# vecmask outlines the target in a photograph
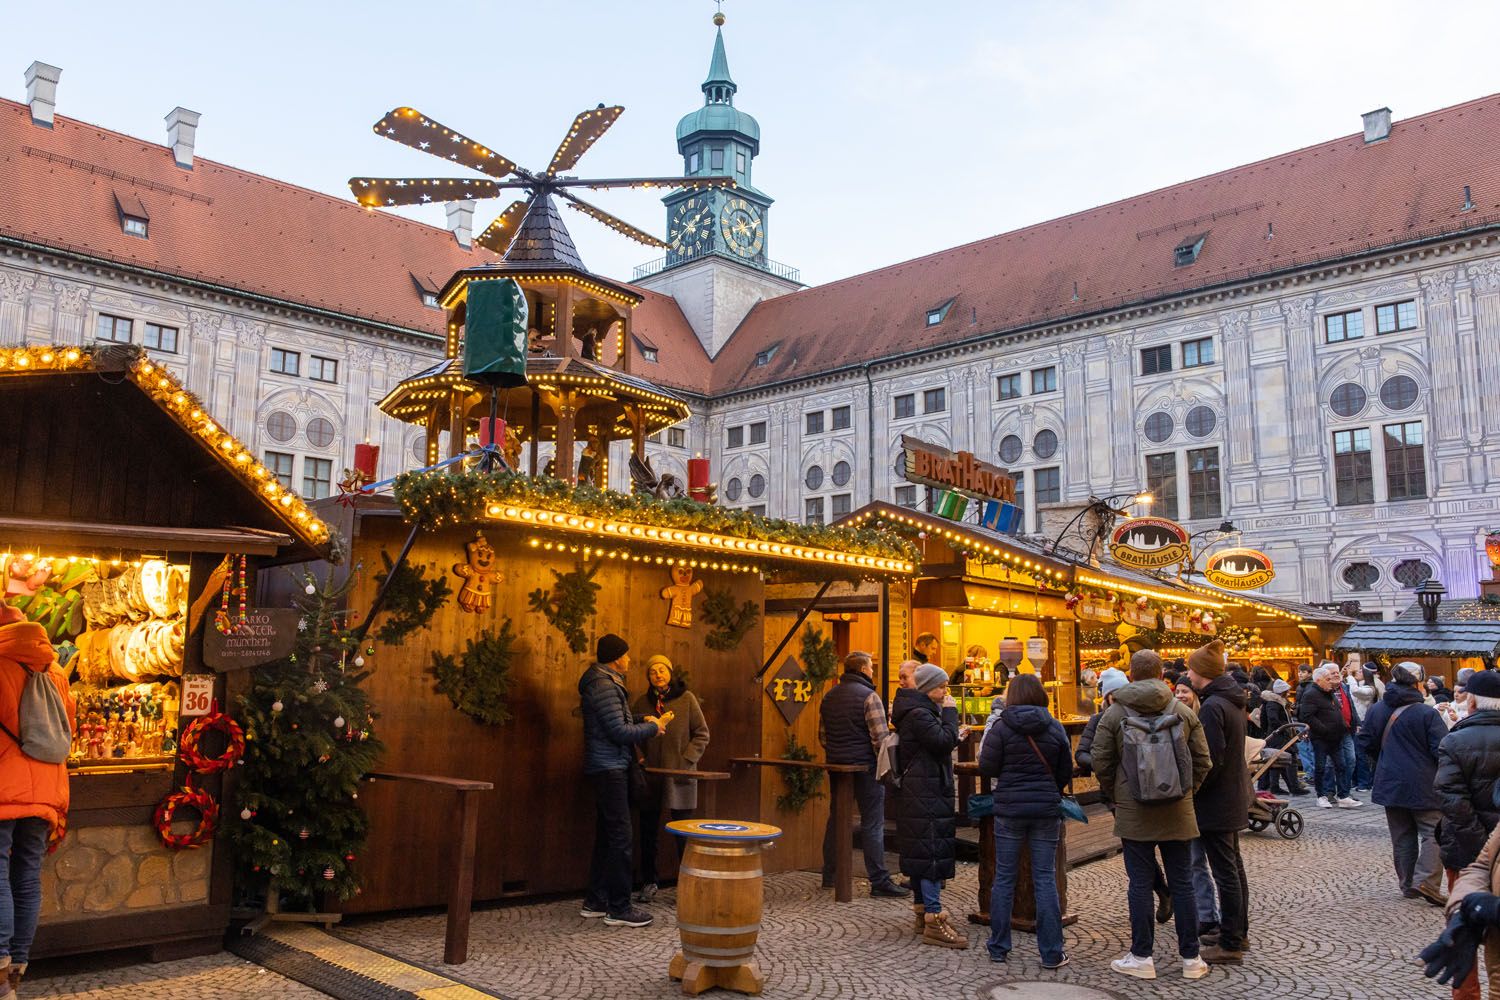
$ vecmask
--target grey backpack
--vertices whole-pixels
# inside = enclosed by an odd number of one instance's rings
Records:
[[[1192,763],[1187,741],[1187,728],[1182,717],[1169,709],[1166,713],[1155,716],[1146,716],[1125,707],[1126,715],[1121,728],[1121,769],[1131,796],[1135,801],[1143,803],[1166,803],[1180,800],[1191,792]]]
[[[22,691],[18,706],[19,736],[1,723],[0,728],[16,742],[25,756],[44,763],[60,764],[66,761],[70,753],[73,735],[63,697],[50,675],[50,670],[32,671],[27,667],[28,676]]]

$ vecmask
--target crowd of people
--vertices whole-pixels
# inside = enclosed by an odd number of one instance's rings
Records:
[[[1397,892],[1447,910],[1449,924],[1423,955],[1428,975],[1453,983],[1455,1000],[1478,1000],[1477,950],[1486,944],[1486,977],[1500,989],[1500,672],[1463,670],[1452,689],[1409,660],[1384,672],[1362,664],[1301,667],[1295,686],[1264,668],[1241,669],[1217,640],[1170,664],[1147,648],[1098,675],[1099,704],[1074,749],[1035,674],[998,676],[992,712],[978,736],[978,771],[994,781],[995,867],[986,950],[991,961],[1005,963],[1013,947],[1012,916],[1023,851],[1029,852],[1038,953],[1046,970],[1067,965],[1055,861],[1073,778],[1094,774],[1123,849],[1131,945],[1110,967],[1124,976],[1154,980],[1156,927],[1173,921],[1182,977],[1201,979],[1212,965],[1240,964],[1251,947],[1248,882],[1239,844],[1254,796],[1249,756],[1264,744],[1271,759],[1259,782],[1259,795],[1314,796],[1317,808],[1356,809],[1369,801],[1385,809]],[[853,651],[821,705],[819,736],[828,763],[860,765],[854,781],[865,867],[872,897],[911,898],[912,928],[923,944],[964,950],[970,942],[943,905],[944,885],[955,876],[958,809],[953,763],[957,747],[974,734],[960,720],[949,673],[937,664],[937,638],[925,632],[897,671],[899,686],[888,712],[876,685],[873,657]],[[598,641],[596,662],[579,680],[587,772],[596,796],[596,839],[582,915],[620,926],[647,926],[653,916],[636,905],[655,898],[660,817],[687,818],[696,806],[696,782],[648,778],[643,768],[692,769],[708,746],[709,732],[701,707],[666,656],[647,660],[648,690],[632,703],[623,684],[631,663],[626,642],[608,634]],[[832,887],[836,855],[848,842],[830,818],[823,844],[823,887]],[[894,815],[901,882],[886,868],[886,812]],[[639,838],[641,879],[632,899],[633,850]]]

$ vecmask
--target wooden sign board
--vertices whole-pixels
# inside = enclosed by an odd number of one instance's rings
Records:
[[[1137,607],[1132,603],[1126,603],[1121,610],[1122,620],[1139,628],[1152,629],[1157,626],[1157,620],[1156,613],[1149,608],[1143,610]]]
[[[1106,623],[1113,623],[1116,619],[1114,603],[1093,600],[1088,597],[1078,603],[1076,614],[1078,619]]]
[[[768,683],[765,690],[776,706],[789,726],[795,724],[796,720],[811,701],[812,685],[800,664],[795,658],[789,656]]]
[[[1231,548],[1215,552],[1208,559],[1204,575],[1207,581],[1220,588],[1235,590],[1251,590],[1260,588],[1275,577],[1274,564],[1269,556],[1258,550],[1246,548]]]
[[[1163,612],[1162,617],[1162,627],[1169,631],[1187,632],[1190,628],[1190,621],[1187,615],[1174,612]]]
[[[1189,540],[1186,530],[1176,522],[1162,518],[1145,517],[1128,519],[1115,528],[1111,537],[1110,552],[1114,559],[1123,565],[1141,569],[1156,569],[1185,561],[1189,554]]]
[[[909,482],[925,485],[983,500],[995,500],[1013,504],[1015,500],[1015,480],[1008,470],[977,459],[973,454],[965,451],[957,452],[902,434],[904,462],[898,465],[898,471]]]
[[[231,623],[240,626],[223,633],[210,621],[204,629],[203,658],[206,665],[219,672],[227,672],[266,664],[289,656],[295,645],[301,613],[293,609],[249,609],[243,624],[238,624],[238,616],[231,613]]]

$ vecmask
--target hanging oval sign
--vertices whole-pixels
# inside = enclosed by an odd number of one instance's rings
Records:
[[[1213,553],[1208,559],[1204,576],[1213,585],[1226,589],[1241,590],[1259,589],[1275,577],[1273,562],[1264,552],[1247,548],[1230,548]]]
[[[1177,522],[1161,518],[1143,517],[1125,520],[1112,532],[1110,551],[1115,560],[1123,565],[1145,569],[1155,569],[1183,562],[1190,555],[1187,531]]]

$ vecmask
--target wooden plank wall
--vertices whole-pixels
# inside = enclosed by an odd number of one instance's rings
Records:
[[[661,589],[670,583],[667,567],[605,560],[594,581],[601,585],[586,655],[569,652],[563,637],[527,605],[528,592],[555,583],[549,568],[567,572],[580,557],[531,548],[524,534],[498,526],[484,529],[505,570],[493,609],[484,613],[464,613],[454,600],[439,612],[429,629],[398,647],[378,647],[368,687],[380,716],[377,727],[388,748],[381,769],[494,781],[497,791],[485,797],[480,817],[475,899],[581,890],[586,881],[594,828],[592,795],[582,774],[582,731],[576,682],[592,659],[594,639],[607,632],[619,633],[631,644],[632,668],[626,682],[633,699],[646,689],[644,665],[648,656],[661,651],[689,670],[689,687],[700,697],[712,737],[702,768],[727,771],[728,757],[750,755],[762,748],[761,715],[765,696],[752,678],[761,661],[762,631],[753,629],[735,650],[717,653],[703,646],[702,597],[695,599],[695,625],[690,629],[669,627]],[[442,904],[454,835],[451,796],[404,783],[366,784],[360,794],[373,828],[362,860],[367,882],[362,894],[345,907],[351,913]],[[518,637],[510,705],[514,718],[502,727],[484,726],[459,713],[433,686],[432,652],[457,653],[484,628],[497,629],[508,616]],[[382,549],[395,555],[408,529],[396,519],[363,518],[352,559],[367,568],[350,600],[356,610],[369,606]],[[460,588],[452,567],[464,560],[464,544],[474,537],[474,529],[451,528],[419,537],[410,559]],[[731,818],[759,819],[761,768],[746,768],[718,786],[718,813]],[[731,589],[737,602],[762,599],[762,584],[756,575],[699,570],[698,578],[710,587]]]

